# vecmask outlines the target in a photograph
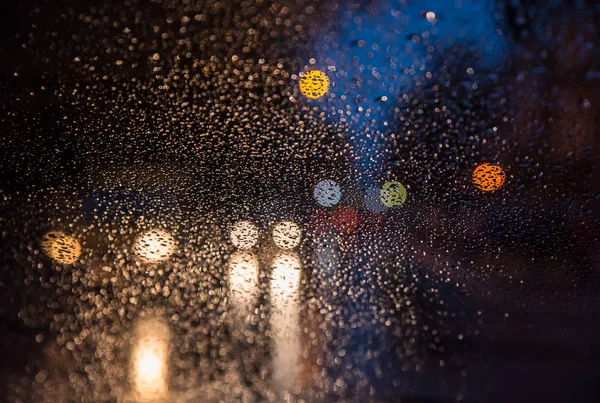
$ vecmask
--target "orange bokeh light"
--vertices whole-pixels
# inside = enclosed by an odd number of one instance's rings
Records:
[[[475,186],[480,190],[487,192],[492,192],[501,189],[505,183],[506,179],[506,174],[503,168],[497,165],[492,165],[489,163],[483,163],[476,167],[473,172],[472,179]]]

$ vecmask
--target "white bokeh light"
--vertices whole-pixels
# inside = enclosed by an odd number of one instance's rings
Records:
[[[161,229],[152,229],[143,233],[137,237],[134,243],[134,249],[135,253],[148,263],[158,263],[169,259],[175,251],[177,244],[173,236],[168,231]]]
[[[239,221],[233,225],[230,233],[230,237],[232,242],[234,246],[240,249],[250,249],[257,243],[259,235],[259,231],[256,225],[249,221]]]
[[[301,231],[299,226],[293,222],[289,221],[283,221],[275,225],[272,232],[273,240],[277,246],[283,249],[292,249],[299,245],[301,240]]]
[[[328,179],[319,182],[315,187],[313,193],[314,197],[318,204],[324,207],[331,207],[339,203],[341,198],[342,194],[341,188],[339,184],[333,180]]]

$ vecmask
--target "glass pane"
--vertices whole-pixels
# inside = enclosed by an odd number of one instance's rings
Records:
[[[0,257],[0,380],[2,401],[19,402],[233,402],[597,402],[599,394],[600,310],[600,53],[600,8],[594,1],[470,0],[230,0],[5,0],[0,27]]]

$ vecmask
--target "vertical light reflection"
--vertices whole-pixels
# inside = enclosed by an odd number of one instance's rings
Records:
[[[145,320],[139,323],[136,329],[131,361],[131,380],[133,385],[135,397],[138,402],[154,402],[163,401],[167,398],[168,390],[168,359],[170,335],[168,326],[165,322],[157,318]]]
[[[322,234],[315,238],[313,245],[313,259],[317,276],[323,280],[330,279],[339,270],[339,247],[337,239],[331,232]],[[322,282],[320,286],[326,286]]]
[[[306,324],[308,331],[315,335],[315,339],[319,341],[309,352],[307,363],[304,367],[303,379],[304,385],[310,385],[319,389],[325,386],[326,379],[318,375],[323,367],[319,364],[327,361],[327,349],[320,344],[332,333],[329,327],[329,322],[335,318],[331,308],[341,291],[336,285],[336,281],[339,277],[340,261],[340,249],[337,236],[332,232],[326,232],[311,238],[313,245],[313,263],[314,267],[313,278],[315,287],[313,291],[316,297],[316,303],[310,316],[312,320]]]
[[[272,306],[271,323],[272,340],[274,345],[273,380],[277,389],[288,391],[294,388],[297,382],[296,370],[298,366],[300,341],[299,328],[299,291],[301,271],[301,265],[297,253],[285,252],[279,254],[274,258],[272,266],[271,289],[271,302]]]
[[[259,266],[258,257],[253,253],[242,251],[238,251],[231,256],[229,263],[229,296],[233,307],[238,314],[248,312],[255,304],[258,293],[259,283],[258,285]]]

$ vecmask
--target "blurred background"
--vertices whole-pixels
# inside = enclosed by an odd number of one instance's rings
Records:
[[[0,19],[0,337],[0,400],[10,402],[171,402],[289,401],[308,402],[597,402],[600,398],[600,54],[600,6],[596,1],[406,0],[341,1],[193,0],[5,0]]]

